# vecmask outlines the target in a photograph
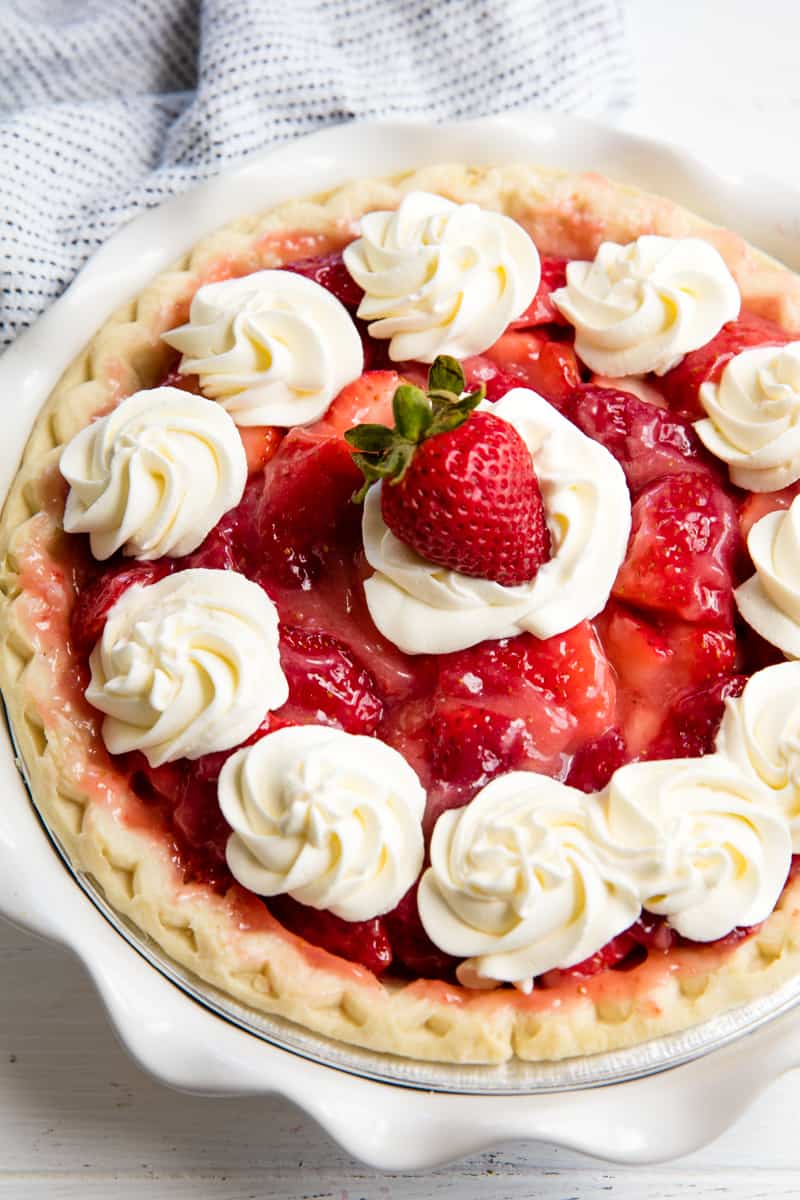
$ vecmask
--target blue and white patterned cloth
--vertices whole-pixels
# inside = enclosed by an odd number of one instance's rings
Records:
[[[609,0],[4,0],[0,7],[0,346],[7,345],[58,296],[93,250],[132,215],[215,174],[248,153],[341,121],[398,116],[429,119],[466,118],[530,106],[595,113],[621,107],[630,98],[632,74],[621,1]]]

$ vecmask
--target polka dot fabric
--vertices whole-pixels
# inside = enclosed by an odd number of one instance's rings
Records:
[[[599,0],[436,0],[186,0],[118,0],[80,5],[67,0],[10,0],[0,13],[0,346],[6,346],[60,294],[92,251],[133,215],[215,174],[247,154],[328,125],[351,120],[402,116],[435,120],[467,118],[530,106],[595,113],[624,105],[631,93],[631,70],[621,3]]]

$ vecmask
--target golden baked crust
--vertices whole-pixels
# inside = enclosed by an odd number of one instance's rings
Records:
[[[681,949],[622,974],[609,972],[524,996],[509,989],[479,993],[442,983],[383,984],[367,971],[310,946],[279,927],[260,903],[236,886],[223,898],[201,884],[184,885],[164,841],[147,828],[144,809],[102,748],[97,717],[83,699],[65,643],[73,591],[59,558],[64,491],[56,466],[60,449],[93,416],[163,376],[167,352],[158,335],[185,319],[190,298],[201,282],[285,262],[350,240],[353,221],[370,209],[395,207],[404,193],[419,188],[505,212],[529,229],[542,252],[591,258],[601,240],[628,241],[645,232],[706,238],[719,249],[739,283],[745,306],[791,329],[800,327],[800,279],[729,231],[713,226],[668,200],[591,175],[567,174],[528,166],[482,169],[446,164],[391,179],[356,181],[324,196],[291,203],[215,232],[108,321],[65,373],[38,418],[0,520],[0,681],[35,798],[76,866],[92,875],[114,906],[192,972],[255,1009],[285,1016],[314,1031],[369,1048],[421,1059],[470,1063],[552,1059],[622,1048],[659,1035],[675,1032],[775,989],[800,970],[800,879],[792,881],[761,930],[733,949]]]

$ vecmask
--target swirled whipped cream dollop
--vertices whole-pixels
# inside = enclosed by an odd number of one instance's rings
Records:
[[[800,662],[785,662],[758,671],[748,681],[740,697],[728,699],[716,745],[719,752],[735,763],[742,771],[754,774],[769,791],[776,810],[782,813],[789,824],[794,853],[800,853]]]
[[[590,829],[585,795],[555,780],[529,772],[513,772],[493,780],[464,808],[444,812],[436,822],[430,848],[431,867],[423,874],[418,891],[419,914],[430,939],[444,951],[467,960],[458,975],[467,986],[480,986],[481,981],[511,982],[528,992],[535,976],[556,967],[567,968],[590,956],[637,919],[641,909],[637,889],[599,850]]]
[[[794,342],[784,347],[759,347],[741,352],[726,364],[718,385],[708,381],[699,388],[699,399],[708,416],[694,424],[698,435],[709,450],[728,465],[731,481],[738,486],[757,493],[778,490],[800,479],[800,342]]]
[[[148,586],[132,585],[109,610],[103,634],[90,657],[91,679],[85,695],[93,706],[106,715],[102,725],[103,742],[112,754],[142,750],[151,766],[235,747],[254,732],[268,712],[281,706],[288,698],[288,686],[278,656],[278,611],[262,589],[239,573],[225,570],[193,569],[172,574]]]
[[[756,573],[734,590],[734,596],[739,612],[747,623],[766,640],[781,649],[787,657],[800,660],[800,497],[796,497],[788,509],[769,513],[755,523],[748,534],[747,545]]]
[[[227,846],[227,861],[235,878],[252,892],[267,896],[287,893],[303,904],[330,911],[348,921],[368,920],[394,908],[418,876],[423,860],[422,818],[426,795],[415,773],[400,753],[377,739],[345,733],[325,726],[305,725],[277,730],[231,756],[220,773],[218,794],[221,810],[233,830]]]
[[[371,212],[360,219],[360,237],[343,250],[346,268],[365,293],[357,312],[368,323],[371,337],[390,340],[389,356],[393,361],[414,360],[431,363],[440,353],[462,358],[482,352],[496,341],[510,323],[526,309],[536,295],[540,280],[540,262],[537,248],[524,228],[510,218],[469,203],[460,205],[434,194],[413,191],[405,196],[396,211]]]
[[[183,353],[179,369],[182,374],[198,374],[203,392],[220,403],[240,426],[265,425],[292,426],[305,424],[321,418],[338,392],[363,372],[363,349],[359,333],[344,305],[328,290],[310,279],[287,270],[263,270],[238,278],[201,286],[191,302],[189,322],[162,335],[163,340]]]
[[[707,242],[694,238],[676,239],[648,234],[627,245],[603,242],[592,262],[572,261],[567,268],[567,285],[553,293],[554,303],[576,329],[575,352],[594,372],[613,377],[642,374],[652,371],[661,376],[679,363],[685,354],[706,344],[728,322],[738,315],[741,303],[738,287],[720,254]]]
[[[757,924],[770,916],[786,882],[792,850],[788,825],[759,781],[718,754],[701,758],[633,763],[616,770],[608,788],[603,816],[595,822],[594,833],[599,841],[605,840],[607,856],[637,888],[644,909],[666,916],[677,933],[698,942],[716,941],[736,927]]]
[[[231,418],[213,402],[176,388],[160,387],[135,393],[121,402],[112,412],[84,428],[65,446],[60,458],[60,470],[69,485],[63,524],[68,533],[88,533],[93,557],[102,561],[119,550],[138,559],[154,559],[167,555],[183,556],[197,548],[225,512],[239,504],[247,478],[247,462],[241,439]]]
[[[381,516],[381,483],[372,487],[366,497],[362,524],[365,555],[374,572],[364,583],[368,609],[380,632],[406,653],[444,653],[528,631],[540,638],[551,638],[603,609],[626,551],[631,521],[630,497],[621,467],[605,448],[582,433],[535,392],[518,387],[494,404],[481,406],[514,426],[529,448],[543,499],[552,545],[552,555],[529,583],[511,586],[468,576],[426,561],[391,532]]]

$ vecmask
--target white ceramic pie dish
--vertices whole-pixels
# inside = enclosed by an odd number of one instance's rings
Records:
[[[256,1024],[203,989],[200,1003],[191,998],[192,983],[147,948],[79,887],[60,861],[28,800],[5,730],[0,745],[0,778],[9,795],[0,818],[0,911],[20,925],[71,946],[85,963],[125,1044],[142,1064],[168,1084],[197,1091],[257,1095],[276,1090],[302,1106],[351,1152],[380,1168],[421,1168],[512,1138],[534,1137],[620,1161],[654,1161],[687,1152],[720,1133],[768,1082],[800,1061],[800,1014],[794,1009],[800,985],[687,1035],[638,1048],[629,1054],[529,1070],[416,1068],[378,1056],[359,1055],[262,1023],[257,1037],[237,1026]],[[203,235],[239,216],[358,176],[385,174],[442,160],[497,164],[525,160],[576,170],[590,168],[669,196],[737,230],[793,267],[800,266],[800,247],[791,242],[797,197],[752,179],[724,178],[674,150],[576,118],[528,115],[436,128],[415,124],[349,126],[333,129],[248,161],[242,167],[137,219],[108,242],[46,316],[15,344],[0,363],[0,385],[7,400],[4,446],[0,452],[0,490],[10,483],[34,416],[62,371],[105,318]],[[228,1020],[214,1014],[214,1008],[225,1007]]]

